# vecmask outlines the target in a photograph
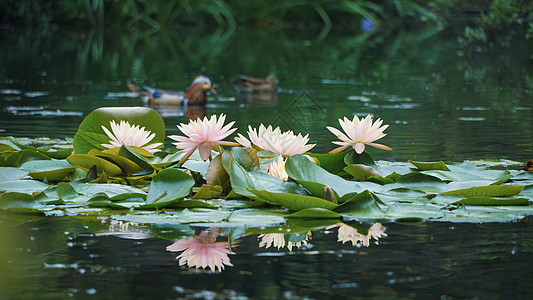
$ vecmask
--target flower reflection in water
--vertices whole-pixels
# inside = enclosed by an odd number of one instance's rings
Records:
[[[338,223],[338,224],[328,227],[328,229],[338,227],[338,241],[343,243],[350,242],[355,246],[359,243],[361,245],[366,247],[370,247],[370,242],[372,238],[375,240],[375,244],[379,244],[378,243],[379,238],[388,236],[387,235],[384,228],[381,223],[376,223],[371,226],[368,230],[368,234],[365,235],[358,232],[356,228],[350,226],[343,223]]]
[[[286,246],[291,252],[293,247],[301,248],[302,246],[307,245],[308,241],[311,237],[311,233],[310,231],[306,233],[285,234],[281,233],[274,233],[262,234],[257,237],[261,240],[258,247],[263,247],[268,248],[272,246],[276,247],[278,250]]]
[[[180,266],[187,264],[188,267],[202,268],[206,269],[208,266],[213,271],[217,271],[221,272],[226,266],[233,266],[230,261],[228,254],[235,254],[231,249],[228,242],[215,242],[219,233],[215,230],[206,230],[195,236],[185,237],[175,241],[172,245],[167,246],[167,251],[175,252],[184,251],[177,257]]]

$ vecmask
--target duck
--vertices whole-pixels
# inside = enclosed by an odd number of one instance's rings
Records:
[[[278,86],[279,81],[275,75],[269,75],[266,79],[250,77],[248,76],[240,75],[232,79],[233,84],[238,91],[244,93],[273,93],[277,92]]]
[[[186,92],[175,92],[162,90],[147,86],[144,86],[142,89],[132,83],[128,83],[128,87],[130,90],[139,94],[148,106],[156,106],[160,105],[175,106],[204,106],[207,102],[207,93],[216,94],[216,92],[213,87],[213,81],[209,76],[199,75],[194,79]]]
[[[526,166],[524,168],[525,171],[533,171],[533,160],[529,160],[526,164]]]

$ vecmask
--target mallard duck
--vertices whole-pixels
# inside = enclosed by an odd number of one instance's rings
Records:
[[[272,93],[277,92],[279,82],[276,76],[272,75],[269,76],[265,79],[257,78],[246,76],[241,75],[232,79],[234,85],[239,92],[248,93]]]
[[[525,168],[524,169],[524,170],[529,171],[533,171],[533,160],[529,160],[526,164]]]
[[[146,86],[142,89],[131,83],[128,83],[129,89],[139,94],[148,105],[166,105],[170,106],[175,105],[205,105],[207,102],[207,92],[214,94],[217,92],[213,89],[213,82],[211,78],[207,76],[201,75],[195,78],[186,92],[178,92],[166,91]]]

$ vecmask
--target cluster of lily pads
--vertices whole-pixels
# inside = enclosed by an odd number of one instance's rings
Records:
[[[194,144],[195,136],[176,139],[183,150],[162,150],[165,134],[165,125],[158,113],[148,108],[106,108],[95,110],[84,119],[70,145],[31,146],[11,137],[0,140],[0,210],[10,213],[28,213],[50,215],[75,215],[83,213],[105,215],[116,221],[158,224],[186,224],[220,227],[245,226],[256,227],[290,222],[304,224],[302,231],[318,226],[322,228],[339,222],[434,221],[459,222],[496,222],[517,221],[533,213],[533,173],[517,169],[515,162],[462,162],[458,163],[432,162],[397,162],[375,161],[363,146],[354,144],[353,150],[342,137],[341,148],[333,153],[321,154],[309,152],[281,156],[258,146],[251,133],[249,142],[240,134],[240,145],[216,143],[204,147],[202,143]],[[113,133],[117,136],[121,121],[133,125],[153,147],[147,149],[113,141]],[[282,163],[284,176],[278,176],[269,169]],[[339,131],[329,130],[338,136],[343,134]],[[111,123],[115,126],[112,133],[108,129]],[[230,128],[212,124],[219,129]],[[375,144],[384,150],[388,146]],[[275,135],[277,130],[266,130]],[[347,132],[346,124],[340,123]]]

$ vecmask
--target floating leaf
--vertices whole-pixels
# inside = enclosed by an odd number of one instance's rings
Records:
[[[97,157],[105,159],[116,165],[121,168],[122,171],[126,176],[130,176],[140,172],[144,169],[139,166],[139,165],[135,163],[131,160],[127,158],[114,153],[108,152],[108,150],[101,152],[95,149],[94,149],[90,151],[89,150],[89,154],[97,156]]]
[[[18,192],[30,194],[37,192],[42,192],[50,186],[40,181],[32,180],[9,180],[7,181],[0,181],[0,191],[11,192]]]
[[[529,205],[530,200],[526,198],[504,197],[470,197],[454,202],[453,204],[471,205],[480,206],[516,206]]]
[[[118,151],[118,155],[122,156],[130,160],[139,166],[143,171],[135,175],[142,175],[153,174],[154,170],[153,166],[148,162],[147,157],[141,154],[138,150],[142,150],[143,152],[147,152],[144,150],[139,148],[126,146],[127,145],[122,145]]]
[[[179,201],[176,201],[164,207],[169,208],[205,208],[216,209],[217,207],[206,201],[200,200],[183,200]]]
[[[74,137],[73,144],[75,153],[80,154],[86,154],[92,149],[105,150],[106,148],[100,145],[109,143],[110,138],[105,133],[101,127],[102,125],[108,128],[111,121],[113,120],[117,122],[121,120],[127,121],[132,125],[138,125],[155,134],[155,136],[151,143],[163,142],[165,138],[165,127],[164,122],[160,115],[153,109],[144,107],[106,107],[99,108],[90,113],[82,122],[79,127],[78,131]]]
[[[441,193],[443,195],[462,197],[488,197],[509,196],[513,196],[519,194],[524,188],[523,186],[507,185],[489,185],[491,186],[470,187],[472,188],[454,190]]]
[[[29,171],[11,167],[0,167],[0,182],[2,181],[15,180],[21,179],[25,177],[29,174]]]
[[[352,181],[348,181],[336,175],[330,173],[316,165],[307,158],[301,155],[294,155],[287,158],[285,165],[285,167],[289,177],[299,182],[302,181],[309,181],[318,183],[329,186],[341,197],[345,194],[353,192],[359,192],[363,190],[358,184]]]
[[[231,184],[234,192],[240,195],[248,197],[257,200],[263,200],[251,191],[252,189],[269,191],[277,193],[287,193],[304,195],[308,195],[306,190],[294,182],[288,182],[273,176],[259,172],[248,172],[234,160],[232,164],[230,175]]]
[[[197,223],[201,222],[204,223],[209,223],[222,222],[230,216],[231,212],[214,210],[202,211],[195,211],[195,212],[185,209],[181,212],[163,213],[158,213],[138,215],[137,214],[117,215],[110,216],[111,219],[127,222],[160,224]]]
[[[197,192],[194,197],[194,199],[210,199],[217,198],[221,195],[223,191],[222,187],[218,185],[214,186],[206,185],[208,184],[203,184]]]
[[[72,165],[77,167],[85,171],[89,172],[93,166],[97,166],[96,167],[97,174],[101,174],[104,172],[111,176],[122,174],[122,171],[119,166],[107,160],[93,155],[85,154],[75,154],[67,157],[67,161]]]
[[[288,213],[277,210],[263,209],[255,209],[249,208],[247,209],[241,209],[234,212],[228,217],[228,222],[233,225],[250,226],[266,226],[280,224],[286,221],[284,217]]]
[[[194,179],[188,174],[180,170],[171,168],[169,169],[164,169],[154,176],[146,199],[146,204],[152,204],[157,202],[161,203],[165,202],[178,200],[183,198],[190,194],[191,190],[195,183]]]
[[[341,152],[339,153],[329,154],[325,154],[305,153],[308,155],[318,160],[319,161],[319,165],[327,171],[331,173],[336,174],[342,173],[344,168],[347,164],[343,161],[346,155],[346,152]]]
[[[345,167],[344,170],[349,174],[361,181],[366,181],[369,177],[373,177],[380,176],[378,172],[373,168],[363,164],[354,164]]]
[[[433,162],[422,162],[409,160],[409,162],[415,166],[420,170],[424,171],[433,170],[450,171],[449,169],[443,161]]]
[[[366,151],[360,154],[358,154],[354,151],[349,151],[345,156],[344,161],[346,165],[361,164],[374,167],[376,164],[374,160],[371,155],[367,152]]]
[[[291,210],[300,210],[308,208],[323,208],[331,210],[339,206],[332,202],[319,198],[312,196],[294,194],[284,193],[275,193],[263,190],[250,190],[251,192],[270,203],[274,203],[282,206],[287,208]]]
[[[60,199],[64,201],[66,201],[74,199],[78,197],[79,195],[71,184],[64,182],[60,182],[57,186],[57,193]]]
[[[65,160],[33,160],[25,163],[20,167],[30,172],[30,176],[35,179],[42,180],[46,179],[53,182],[62,180],[69,174],[75,170],[75,168]]]
[[[344,217],[356,220],[363,219],[378,219],[384,217],[384,213],[378,205],[374,197],[370,192],[365,190],[365,191],[355,195],[334,210],[336,212],[340,214]]]
[[[48,210],[51,210],[51,208],[36,201],[32,195],[24,193],[14,192],[8,192],[6,193],[0,194],[0,210],[5,210],[17,213],[41,213]]]
[[[306,209],[300,210],[285,217],[288,218],[299,218],[320,219],[338,219],[342,216],[338,213],[327,209],[321,208],[308,208]]]

